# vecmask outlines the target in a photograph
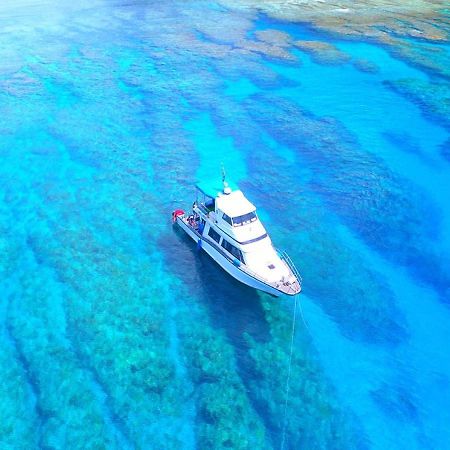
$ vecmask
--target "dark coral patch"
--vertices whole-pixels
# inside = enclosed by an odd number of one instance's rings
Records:
[[[311,185],[333,211],[342,217],[347,224],[366,242],[388,258],[408,267],[414,275],[433,286],[444,301],[448,302],[448,291],[450,287],[450,278],[444,267],[440,258],[430,249],[429,240],[435,240],[439,233],[439,212],[429,197],[416,186],[392,173],[378,156],[362,151],[355,138],[337,120],[330,118],[319,118],[303,110],[291,101],[266,94],[256,94],[246,101],[247,109],[252,118],[271,134],[274,139],[298,152],[299,158],[307,163],[314,175]]]

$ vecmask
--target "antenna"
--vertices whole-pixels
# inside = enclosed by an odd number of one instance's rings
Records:
[[[227,195],[231,193],[231,189],[226,181],[226,174],[225,170],[224,165],[225,164],[221,163],[222,176],[223,188],[223,193]]]
[[[223,162],[221,164],[222,178],[222,182],[225,183],[226,177],[226,173]]]

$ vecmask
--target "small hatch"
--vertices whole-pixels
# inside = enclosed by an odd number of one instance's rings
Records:
[[[275,265],[271,264],[267,266],[269,267],[267,268],[271,269],[275,269]]]

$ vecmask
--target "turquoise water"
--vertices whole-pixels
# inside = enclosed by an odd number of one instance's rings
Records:
[[[286,434],[286,448],[450,449],[450,363],[447,346],[450,329],[450,193],[449,136],[446,119],[393,88],[395,82],[406,79],[422,83],[435,82],[435,76],[401,60],[374,43],[342,40],[297,24],[278,22],[256,14],[232,11],[210,2],[169,2],[165,4],[102,2],[55,4],[35,1],[0,7],[1,42],[0,51],[0,281],[4,299],[0,304],[0,449],[280,448],[293,302],[288,298],[275,299],[236,283],[169,222],[171,210],[192,204],[195,181],[218,175],[223,162],[229,175],[256,205],[276,245],[287,250],[304,277],[304,292],[300,298],[304,320],[297,321]],[[347,56],[342,60],[319,58],[291,45],[296,38],[330,43]],[[436,58],[448,57],[448,46],[442,45]],[[259,31],[275,30],[262,38]]]

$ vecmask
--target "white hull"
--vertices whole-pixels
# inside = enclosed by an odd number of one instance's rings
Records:
[[[203,237],[194,231],[189,225],[185,223],[182,216],[178,216],[176,219],[176,223],[196,242],[201,241],[201,248],[229,274],[239,281],[253,288],[260,290],[277,297],[285,293],[279,289],[263,281],[259,280],[255,277],[245,272],[242,268],[238,267],[221,253]]]

